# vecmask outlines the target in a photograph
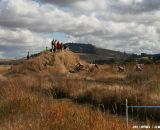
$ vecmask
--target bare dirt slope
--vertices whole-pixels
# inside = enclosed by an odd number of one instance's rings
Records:
[[[87,63],[79,58],[79,55],[74,53],[70,51],[59,51],[61,52],[54,53],[50,52],[46,52],[42,53],[39,55],[33,58],[31,58],[28,60],[26,60],[21,64],[13,66],[12,67],[11,73],[21,74],[34,73],[44,72],[45,71],[57,73],[66,73],[70,71],[73,67],[79,63],[84,64],[82,65],[87,65]]]

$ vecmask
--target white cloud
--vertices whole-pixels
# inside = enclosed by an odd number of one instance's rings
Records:
[[[14,30],[11,30],[7,28],[0,27],[0,45],[18,45],[33,46],[37,44],[39,45],[37,46],[42,46],[42,43],[44,43],[44,39],[49,40],[51,39],[43,37],[42,36],[35,33],[30,32],[32,31],[19,29],[18,28]]]
[[[54,32],[60,32],[64,33],[69,36],[70,40],[77,42],[92,43],[98,46],[111,49],[118,50],[126,50],[138,53],[142,50],[148,52],[157,53],[160,48],[159,42],[160,26],[160,22],[158,22],[160,19],[160,1],[158,0],[101,0],[101,3],[97,0],[79,0],[75,1],[71,0],[47,0],[39,3],[35,0],[0,0],[0,46],[4,45],[17,46],[31,46],[39,48],[46,46],[46,42],[44,46],[44,40],[49,42],[50,39],[46,36]]]

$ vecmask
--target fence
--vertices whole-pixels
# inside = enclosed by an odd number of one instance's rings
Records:
[[[141,108],[154,109],[152,108],[160,109],[160,106],[128,106],[128,100],[126,99],[125,103],[126,101],[125,105],[126,103],[126,125],[128,128],[128,108]]]

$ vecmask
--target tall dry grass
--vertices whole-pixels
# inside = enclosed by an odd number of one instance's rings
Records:
[[[107,110],[109,109],[111,112],[120,114],[124,114],[125,112],[125,99],[127,98],[129,101],[129,105],[150,105],[148,106],[156,105],[154,106],[160,105],[160,100],[159,95],[160,97],[159,87],[160,79],[159,81],[160,73],[160,69],[155,65],[148,65],[147,67],[146,65],[144,71],[140,72],[136,72],[134,69],[134,66],[129,66],[127,72],[118,74],[113,68],[111,70],[111,66],[102,66],[101,70],[96,70],[93,72],[82,75],[85,76],[90,76],[93,78],[91,79],[87,78],[79,79],[75,79],[65,78],[65,80],[54,77],[53,76],[54,81],[52,80],[50,81],[55,83],[52,87],[52,93],[54,97],[61,98],[69,98],[76,102],[82,103],[86,103],[91,104],[95,106],[102,106]],[[160,110],[158,109],[134,109],[128,111],[130,112],[132,117],[137,117],[139,120],[144,119],[142,120],[147,119],[160,120]]]
[[[53,99],[53,98],[49,90],[53,87],[54,83],[52,83],[50,78],[39,75],[34,76],[27,76],[15,77],[11,79],[10,78],[6,81],[0,81],[0,93],[1,91],[0,100],[0,128],[3,130],[8,130],[12,129],[17,130],[53,130],[51,129],[57,130],[61,130],[65,129],[72,130],[78,129],[81,130],[85,129],[86,130],[122,130],[126,129],[125,122],[121,119],[112,116],[106,113],[101,112],[99,109],[93,109],[88,106],[83,106],[76,104],[71,101]],[[66,80],[69,86],[73,83]],[[45,92],[48,90],[48,93]],[[130,127],[127,129],[131,129]]]
[[[0,74],[4,74],[6,72],[10,69],[10,66],[8,65],[0,65]]]
[[[125,111],[125,107],[124,102],[127,97],[130,105],[159,105],[160,101],[159,83],[160,83],[159,77],[160,73],[159,67],[155,65],[146,66],[144,72],[135,72],[134,67],[129,65],[126,73],[117,73],[115,66],[109,66],[107,65],[99,66],[99,69],[94,69],[91,71],[85,70],[75,74],[67,73],[75,64],[81,60],[72,54],[65,52],[54,55],[49,53],[43,54],[39,57],[35,59],[31,59],[23,64],[14,66],[8,75],[7,80],[0,79],[0,125],[2,129],[40,129],[44,130],[49,129],[54,129],[61,130],[66,129],[70,130],[75,129],[90,129],[88,130],[115,129],[120,130],[125,129],[124,121],[118,118],[113,117],[110,115],[106,115],[97,108],[117,114],[121,114],[124,115]],[[140,118],[145,119],[147,118],[159,120],[160,110],[152,110],[136,109],[133,111],[129,109],[130,116],[138,119]],[[72,102],[63,101],[69,98]],[[89,107],[91,105],[93,109]]]

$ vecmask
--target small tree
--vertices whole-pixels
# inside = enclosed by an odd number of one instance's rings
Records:
[[[121,61],[119,57],[117,57],[113,58],[113,62],[112,60],[113,64],[114,64],[118,65],[119,63],[120,65]]]

